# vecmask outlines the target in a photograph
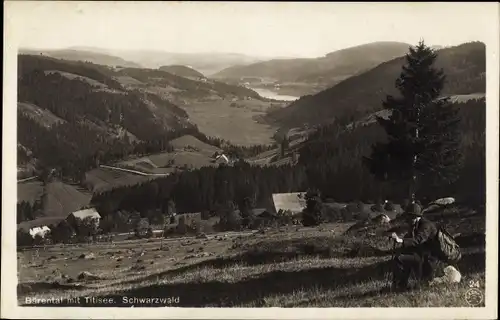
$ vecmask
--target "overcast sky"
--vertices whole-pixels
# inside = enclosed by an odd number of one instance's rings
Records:
[[[20,48],[60,48],[74,46],[84,46],[117,49],[148,49],[175,52],[229,52],[260,56],[294,56],[313,57],[344,48],[376,41],[398,41],[415,44],[422,38],[427,44],[448,46],[476,40],[483,41],[483,34],[494,26],[491,18],[498,14],[496,3],[349,3],[272,3],[132,2],[11,2],[6,4],[6,15],[11,27],[8,31],[13,32]]]

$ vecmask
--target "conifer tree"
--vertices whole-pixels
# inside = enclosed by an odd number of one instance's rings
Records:
[[[434,66],[437,54],[421,40],[416,47],[411,47],[406,56],[406,62],[396,83],[399,94],[396,98],[389,94],[383,104],[389,115],[389,118],[378,117],[376,122],[384,128],[388,138],[386,142],[375,144],[372,149],[371,158],[364,158],[365,163],[372,173],[381,180],[388,181],[401,181],[407,188],[410,200],[415,201],[415,194],[425,188],[440,187],[448,185],[457,179],[462,160],[462,155],[459,149],[460,140],[458,108],[454,108],[449,102],[448,98],[440,97],[445,81],[445,73]]]
[[[306,207],[302,213],[302,222],[304,226],[315,226],[321,224],[323,221],[323,206],[320,195],[319,191],[315,189],[309,189],[305,196],[306,200]]]

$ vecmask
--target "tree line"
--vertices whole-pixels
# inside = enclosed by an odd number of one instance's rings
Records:
[[[383,199],[391,199],[400,203],[409,197],[402,181],[380,181],[374,176],[363,162],[363,157],[370,155],[372,146],[375,142],[384,141],[384,133],[378,125],[361,126],[349,131],[337,124],[321,128],[311,135],[300,151],[300,156],[298,165],[269,166],[263,167],[251,165],[241,160],[232,166],[210,167],[178,173],[130,187],[119,187],[99,194],[95,194],[92,201],[104,215],[112,214],[118,210],[145,211],[157,208],[162,211],[168,201],[175,201],[178,212],[190,212],[213,211],[222,217],[231,210],[226,208],[239,208],[238,203],[247,197],[255,199],[254,207],[263,207],[273,211],[272,193],[305,191],[310,188],[317,189],[323,198],[347,203],[359,201],[374,203]],[[459,172],[457,180],[443,188],[422,184],[417,193],[418,198],[432,200],[439,197],[454,195],[457,199],[474,204],[484,203],[485,179],[484,163],[485,159],[485,100],[470,100],[463,103],[454,104],[464,121],[459,124],[463,137],[460,149],[464,156],[463,165]]]

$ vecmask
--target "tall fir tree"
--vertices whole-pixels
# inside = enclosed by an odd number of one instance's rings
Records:
[[[383,128],[387,135],[387,141],[375,144],[372,149],[371,158],[364,158],[365,163],[372,173],[379,179],[385,181],[399,181],[408,188],[408,196],[414,202],[417,195],[421,195],[423,190],[432,190],[449,185],[457,179],[463,156],[460,150],[460,140],[458,108],[454,108],[449,102],[448,98],[440,97],[445,81],[445,76],[442,69],[437,69],[434,65],[438,55],[421,40],[416,47],[411,47],[406,55],[406,62],[399,77],[396,81],[396,87],[399,92],[399,97],[388,95],[383,103],[384,108],[389,111],[389,118],[377,117],[377,121]]]

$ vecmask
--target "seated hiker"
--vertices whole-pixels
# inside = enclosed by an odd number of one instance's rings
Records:
[[[397,243],[402,245],[402,249],[400,253],[394,257],[395,261],[392,285],[394,289],[404,290],[408,288],[408,283],[412,270],[419,282],[423,280],[428,282],[433,279],[437,261],[437,247],[436,238],[438,230],[437,226],[432,222],[422,216],[420,205],[413,203],[408,206],[403,214],[411,223],[412,229],[409,238],[402,239],[394,232],[391,236]]]

